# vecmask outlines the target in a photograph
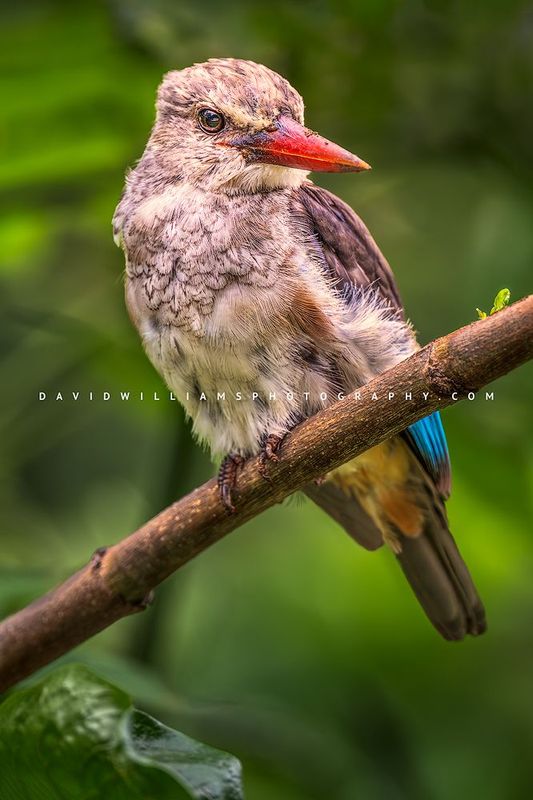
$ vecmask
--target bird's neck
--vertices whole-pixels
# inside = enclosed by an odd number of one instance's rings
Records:
[[[260,164],[246,166],[239,175],[219,187],[219,190],[229,195],[258,194],[273,191],[298,188],[307,178],[308,173],[304,171],[275,165]]]
[[[308,173],[302,170],[275,165],[258,163],[248,164],[237,172],[227,172],[223,169],[214,171],[209,176],[190,174],[188,169],[180,169],[178,164],[172,165],[161,160],[160,154],[155,153],[148,147],[131,176],[133,182],[142,186],[145,194],[157,193],[173,187],[187,185],[193,190],[202,191],[208,194],[229,195],[227,196],[262,194],[272,191],[297,188],[307,180]]]

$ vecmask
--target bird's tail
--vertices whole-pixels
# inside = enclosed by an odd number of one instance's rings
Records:
[[[486,628],[485,611],[472,579],[449,530],[443,503],[430,486],[426,486],[421,498],[424,514],[424,524],[422,532],[416,537],[404,535],[393,527],[391,533],[398,544],[396,556],[405,575],[428,618],[443,637],[449,640],[459,640],[468,635],[480,635]],[[314,484],[306,487],[306,493],[329,514],[340,523],[353,538],[368,549],[376,549],[383,541],[380,530],[353,495],[349,497],[334,483],[327,481],[320,486]]]
[[[462,558],[444,517],[438,508],[433,515],[428,515],[422,534],[415,538],[401,536],[401,550],[396,556],[404,573],[427,616],[438,631],[448,640],[459,640],[468,634],[475,636],[486,631],[485,611],[470,574]]]

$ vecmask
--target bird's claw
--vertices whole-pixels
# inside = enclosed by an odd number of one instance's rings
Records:
[[[276,434],[270,434],[265,438],[260,455],[259,472],[264,479],[270,480],[267,468],[268,462],[279,462],[279,457],[277,453],[280,447],[284,437]]]
[[[243,465],[245,459],[240,454],[230,453],[224,459],[220,467],[217,478],[220,500],[228,512],[233,513],[237,510],[233,502],[232,493],[236,486],[237,476],[238,469]]]

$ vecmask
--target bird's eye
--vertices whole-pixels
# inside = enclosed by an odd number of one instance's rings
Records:
[[[209,133],[216,133],[222,130],[225,124],[225,120],[222,114],[211,109],[203,108],[198,113],[198,120],[200,125],[203,130]]]

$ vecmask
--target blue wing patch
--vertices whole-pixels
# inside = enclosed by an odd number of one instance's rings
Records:
[[[451,469],[446,438],[439,411],[437,411],[410,426],[403,434],[409,444],[423,465],[434,480],[437,488],[441,495],[445,498],[449,497],[451,489]]]

